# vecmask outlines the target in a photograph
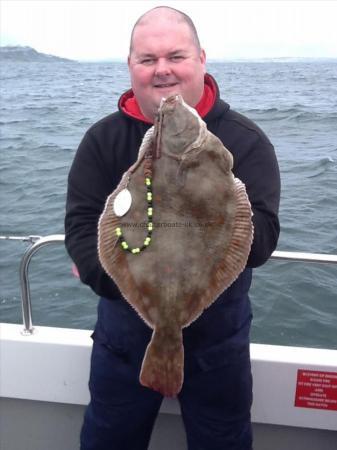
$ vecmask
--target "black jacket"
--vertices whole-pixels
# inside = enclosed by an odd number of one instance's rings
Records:
[[[122,296],[117,287],[99,264],[97,249],[97,224],[104,207],[107,196],[116,188],[123,174],[135,161],[144,135],[151,125],[130,117],[120,110],[104,118],[92,126],[86,133],[80,144],[69,173],[65,223],[65,244],[70,256],[78,268],[81,280],[90,286],[97,295],[112,299]],[[228,104],[221,100],[217,88],[217,98],[212,109],[203,119],[212,133],[219,137],[227,149],[232,153],[234,160],[233,174],[244,183],[253,209],[254,239],[247,266],[251,268],[262,265],[270,256],[276,247],[279,234],[278,210],[279,206],[280,186],[279,170],[273,146],[265,135],[252,121],[232,110]]]

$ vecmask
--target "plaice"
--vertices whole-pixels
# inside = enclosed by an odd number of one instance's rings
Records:
[[[244,184],[232,174],[233,157],[218,138],[208,131],[205,124],[194,109],[185,104],[180,96],[176,95],[162,101],[155,124],[145,135],[136,161],[123,176],[116,190],[108,197],[98,225],[98,250],[100,262],[107,273],[116,283],[124,297],[153,330],[152,338],[146,350],[140,374],[140,383],[167,396],[174,396],[181,390],[184,370],[184,356],[182,329],[190,324],[227,288],[233,283],[245,267],[253,238],[252,212]],[[128,189],[132,198],[132,206],[123,216],[117,216],[114,211],[114,199],[124,189]],[[131,254],[130,249],[139,249]]]

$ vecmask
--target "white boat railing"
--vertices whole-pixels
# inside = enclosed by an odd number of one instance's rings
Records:
[[[31,243],[31,245],[27,248],[22,257],[19,270],[20,276],[20,282],[22,306],[23,322],[24,328],[22,332],[23,335],[31,335],[34,331],[32,320],[32,309],[28,271],[30,262],[34,254],[42,248],[48,245],[56,243],[64,243],[65,236],[61,234],[55,234],[57,235],[39,236],[29,236],[25,237],[15,236],[0,236],[0,239],[13,240],[18,240]],[[331,254],[307,253],[300,252],[274,251],[269,259],[298,262],[320,263],[329,264],[337,264],[337,255]]]
[[[337,255],[331,254],[308,253],[300,252],[276,251],[275,250],[271,256],[271,259],[282,260],[301,262],[324,263],[337,264]]]

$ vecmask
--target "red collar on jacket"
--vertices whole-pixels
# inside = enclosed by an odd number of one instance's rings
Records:
[[[205,117],[205,116],[212,108],[215,102],[217,94],[217,88],[214,80],[210,75],[206,74],[205,77],[204,93],[201,99],[195,108],[201,117]],[[122,95],[118,103],[119,108],[127,115],[134,118],[150,124],[154,123],[144,116],[141,111],[137,101],[131,88]]]

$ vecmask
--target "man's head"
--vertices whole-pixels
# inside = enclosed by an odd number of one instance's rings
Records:
[[[147,12],[136,22],[131,36],[130,51],[128,62],[133,90],[142,112],[146,117],[153,120],[159,106],[161,98],[169,96],[176,93],[181,94],[187,104],[194,107],[202,97],[204,86],[205,62],[206,58],[204,50],[201,49],[196,30],[190,18],[180,11],[167,7],[157,7]]]

